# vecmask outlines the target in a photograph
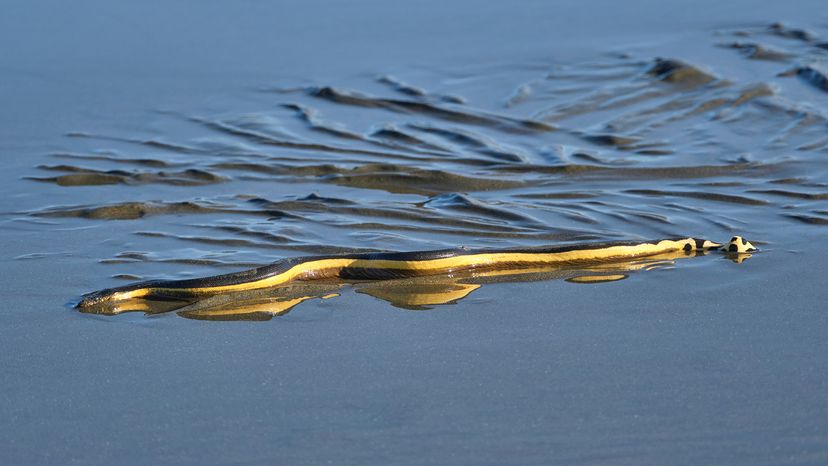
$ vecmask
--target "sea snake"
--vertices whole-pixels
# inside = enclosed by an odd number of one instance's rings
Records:
[[[462,248],[428,251],[349,254],[345,255],[313,256],[284,259],[263,267],[229,274],[194,279],[145,281],[129,285],[101,290],[83,295],[76,306],[81,310],[105,303],[141,298],[188,299],[235,292],[257,290],[286,285],[295,282],[331,278],[350,280],[383,280],[476,271],[515,270],[541,266],[558,266],[563,267],[634,259],[672,252],[683,252],[690,254],[695,251],[722,250],[736,254],[754,251],[753,245],[736,235],[726,247],[712,241],[692,238],[666,239],[646,242],[626,241],[589,243],[548,247],[534,247],[514,249],[474,249]]]

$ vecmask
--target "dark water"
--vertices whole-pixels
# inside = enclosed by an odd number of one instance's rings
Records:
[[[586,4],[417,3],[403,7],[381,3],[223,4],[219,2],[120,6],[11,3],[0,21],[0,39],[20,46],[0,49],[0,152],[4,165],[0,214],[5,305],[0,313],[0,458],[4,463],[231,464],[823,464],[828,460],[825,226],[828,222],[828,93],[828,24],[818,2],[758,7],[747,2],[680,6],[640,0],[633,5],[594,1]],[[251,305],[250,312],[159,314],[84,315],[66,306],[84,292],[150,278],[185,278],[241,270],[290,256],[358,251],[401,251],[457,247],[517,247],[588,241],[693,236],[723,241],[741,233],[762,250],[743,262],[716,255],[646,261],[587,271],[628,280],[573,284],[571,271],[473,280],[426,280],[352,286],[326,284]],[[242,317],[258,321],[213,322]]]

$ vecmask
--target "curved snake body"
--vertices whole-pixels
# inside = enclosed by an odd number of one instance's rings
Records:
[[[507,270],[541,266],[570,266],[594,263],[620,261],[679,251],[688,252],[720,249],[722,245],[708,240],[689,238],[681,238],[645,242],[625,241],[514,249],[472,249],[462,248],[430,251],[352,254],[345,255],[313,256],[285,259],[266,266],[240,272],[196,279],[147,281],[98,291],[84,295],[76,307],[83,309],[106,302],[148,297],[173,298],[188,298],[262,289],[303,281],[331,278],[351,280],[383,280],[476,271]],[[724,250],[739,253],[754,250],[753,245],[735,236]]]

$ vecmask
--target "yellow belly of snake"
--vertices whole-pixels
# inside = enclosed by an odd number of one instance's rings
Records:
[[[98,291],[84,295],[76,306],[81,310],[113,302],[158,297],[166,299],[189,299],[272,288],[299,282],[334,278],[348,280],[383,280],[440,275],[476,271],[508,271],[542,267],[562,267],[630,260],[674,252],[690,254],[696,251],[720,249],[722,245],[711,241],[692,238],[681,238],[643,242],[625,241],[514,249],[468,249],[464,248],[430,251],[391,253],[371,253],[324,256],[313,256],[285,259],[263,267],[240,272],[204,278],[162,281],[147,281]],[[738,253],[753,250],[753,245],[735,236],[724,250]]]

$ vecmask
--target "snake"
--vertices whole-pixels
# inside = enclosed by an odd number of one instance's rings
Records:
[[[260,290],[300,282],[326,279],[371,280],[375,281],[479,271],[507,271],[538,267],[563,267],[622,261],[675,252],[692,253],[717,250],[732,254],[746,254],[757,250],[752,244],[739,236],[734,236],[727,246],[708,240],[689,237],[648,241],[617,241],[503,249],[474,249],[464,247],[449,249],[407,252],[379,252],[286,258],[265,266],[238,272],[208,277],[176,280],[150,280],[88,293],[82,296],[75,307],[81,310],[118,301],[153,298],[166,299],[191,299],[230,293]]]

